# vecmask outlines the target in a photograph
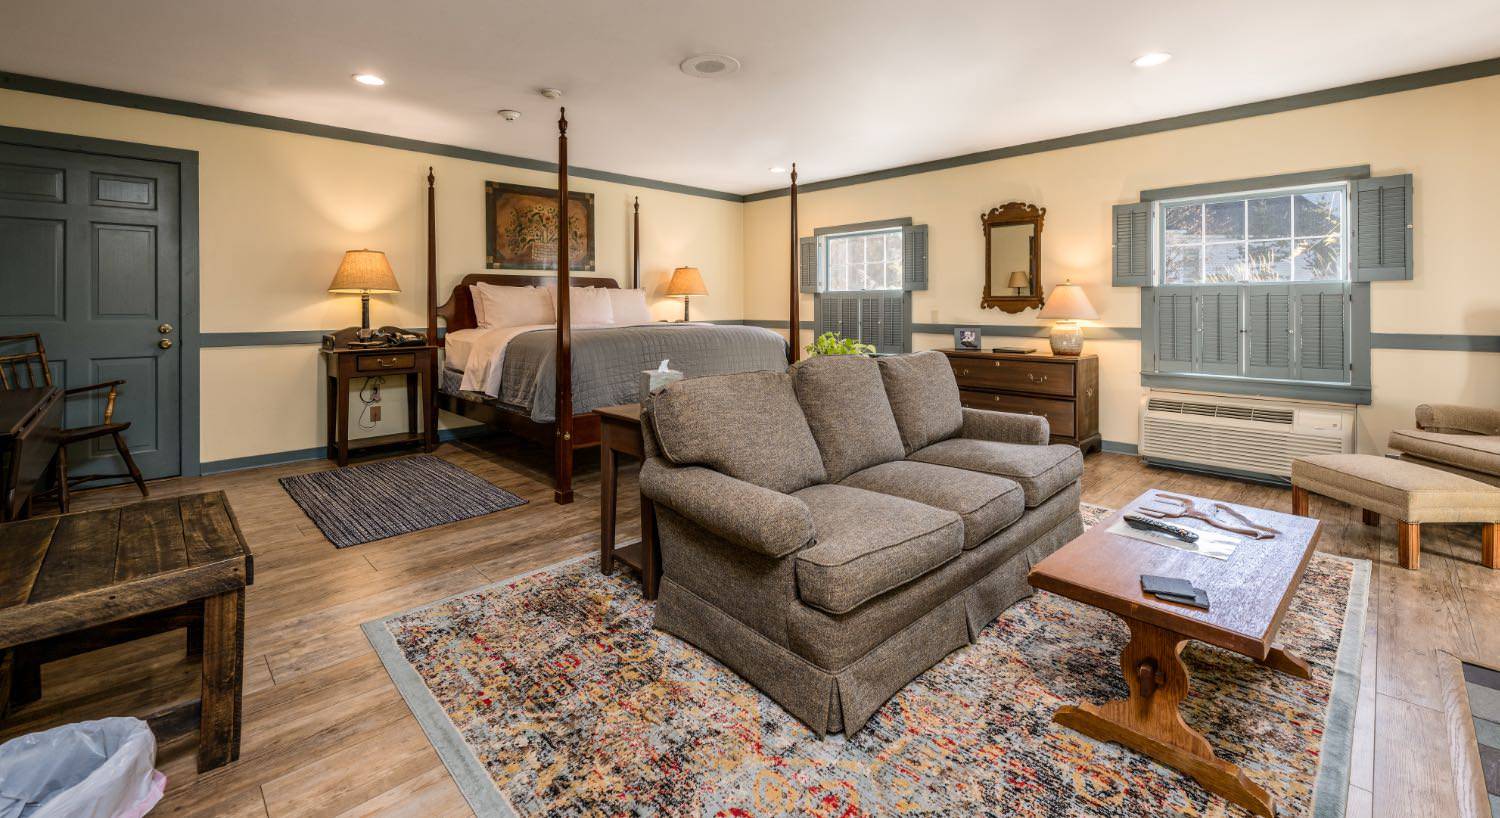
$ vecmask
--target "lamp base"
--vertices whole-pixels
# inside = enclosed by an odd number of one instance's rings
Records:
[[[1070,322],[1060,322],[1053,325],[1049,340],[1053,354],[1060,356],[1077,356],[1081,354],[1083,345],[1083,332],[1080,325]]]

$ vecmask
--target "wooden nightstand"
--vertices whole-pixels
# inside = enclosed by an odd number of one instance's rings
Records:
[[[1061,356],[1042,354],[1020,354],[943,349],[953,367],[963,406],[1042,416],[1049,421],[1052,443],[1066,443],[1078,446],[1085,452],[1100,448],[1098,360],[1097,355]]]
[[[435,407],[436,347],[428,345],[359,349],[339,348],[322,350],[327,382],[327,457],[342,466],[347,466],[349,451],[404,444],[421,444],[425,451],[431,451],[437,443],[437,415]],[[349,401],[351,382],[364,377],[405,375],[409,432],[362,438],[351,441],[349,437]],[[418,421],[418,404],[422,406],[420,427]]]
[[[641,516],[641,539],[616,546],[615,529],[617,502],[617,455],[622,454],[642,460],[644,447],[640,416],[641,404],[627,404],[596,409],[601,422],[601,545],[600,562],[602,573],[612,574],[617,560],[634,568],[641,574],[643,598],[656,599],[661,571],[660,562],[660,544],[655,532],[655,511],[653,502],[642,493],[639,497]]]

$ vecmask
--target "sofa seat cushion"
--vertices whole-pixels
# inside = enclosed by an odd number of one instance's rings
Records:
[[[687,379],[674,383],[652,397],[650,413],[657,447],[668,461],[679,466],[699,465],[776,492],[790,493],[827,479],[816,443],[797,399],[788,373],[759,371]]]
[[[1012,480],[995,475],[910,460],[900,460],[862,469],[840,482],[844,485],[902,498],[957,513],[964,524],[964,549],[971,549],[989,539],[1020,518],[1025,508],[1023,489]]]
[[[1026,507],[1034,508],[1061,489],[1079,479],[1083,470],[1083,456],[1078,448],[1063,444],[1043,446],[1004,443],[963,438],[953,438],[923,448],[911,454],[908,459],[1000,476],[1016,482],[1023,489]]]
[[[839,482],[852,473],[867,467],[903,458],[905,451],[884,387],[879,366],[874,359],[860,355],[819,355],[797,362],[791,370],[796,395],[819,448],[827,474],[827,482]]]
[[[947,357],[936,350],[917,353],[884,357],[877,359],[889,402],[906,454],[957,435],[963,424],[963,414],[957,382]]]
[[[1500,436],[1487,436],[1415,430],[1397,430],[1390,433],[1389,444],[1393,449],[1425,459],[1444,463],[1471,471],[1492,475],[1500,475]]]
[[[963,549],[963,524],[958,514],[909,500],[841,485],[816,485],[792,495],[806,503],[814,520],[815,543],[796,554],[796,586],[802,602],[833,614],[844,614],[877,596],[919,578],[959,555]]]

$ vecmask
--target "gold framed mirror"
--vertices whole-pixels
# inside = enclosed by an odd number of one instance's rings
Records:
[[[985,237],[985,282],[981,308],[996,308],[1008,313],[1017,313],[1042,306],[1044,300],[1040,261],[1042,228],[1046,209],[1022,202],[1011,202],[992,209],[980,217]]]

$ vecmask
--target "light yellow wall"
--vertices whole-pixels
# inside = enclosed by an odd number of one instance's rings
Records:
[[[367,247],[386,251],[405,292],[372,298],[372,325],[425,326],[425,174],[431,164],[437,176],[439,277],[442,299],[462,274],[484,271],[484,181],[491,180],[552,187],[555,174],[39,95],[0,90],[0,124],[198,151],[200,163],[200,326],[203,333],[324,330],[358,323],[358,297],[329,295],[325,290],[345,249]],[[690,264],[701,268],[710,295],[693,301],[693,315],[707,320],[742,317],[742,204],[574,177],[570,189],[595,194],[597,273],[629,284],[631,200],[640,196],[642,217],[642,278],[658,318],[680,317],[681,302],[660,296],[674,267]],[[201,459],[206,462],[322,446],[324,398],[315,346],[208,348],[202,352]],[[395,431],[406,423],[402,391],[388,382],[381,428],[363,435]],[[571,159],[586,166],[591,142],[609,138],[607,133],[584,134],[575,126],[570,140]]]
[[[1109,286],[1111,205],[1138,200],[1139,190],[1365,164],[1376,174],[1415,174],[1415,281],[1372,284],[1372,326],[1375,333],[1500,334],[1499,234],[1495,192],[1500,180],[1500,76],[1379,97],[1007,159],[800,195],[800,232],[809,236],[816,227],[904,217],[929,225],[931,289],[914,294],[914,322],[1036,325],[1035,311],[1013,316],[980,308],[984,252],[979,214],[1013,199],[1047,207],[1043,241],[1043,280],[1048,288],[1069,279],[1083,286],[1101,314],[1101,326],[1139,327],[1139,289]],[[1382,448],[1390,429],[1410,425],[1415,404],[1429,400],[1500,405],[1500,354],[1374,350],[1372,363],[1373,405],[1359,409],[1359,447],[1367,452]],[[787,200],[783,197],[745,206],[744,309],[748,318],[786,320]],[[1101,355],[1101,426],[1105,440],[1137,443],[1140,345],[1133,341],[1089,341],[1086,350]],[[951,338],[923,334],[913,340],[917,348],[951,347]],[[812,316],[811,296],[803,296],[802,316]],[[1041,349],[1045,339],[1020,341]]]

